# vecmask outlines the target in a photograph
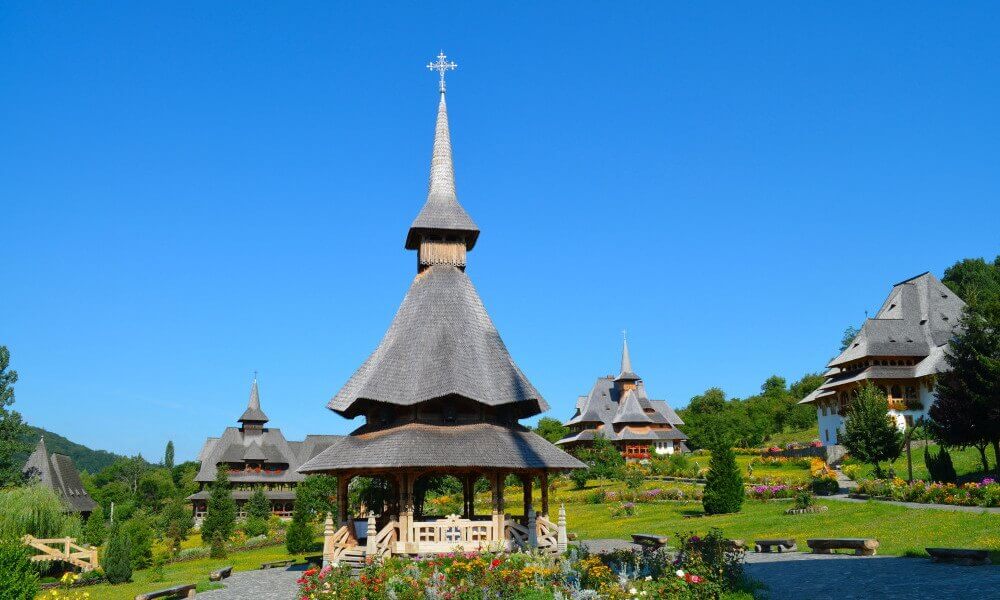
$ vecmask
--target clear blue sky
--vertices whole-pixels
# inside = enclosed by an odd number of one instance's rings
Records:
[[[745,397],[773,372],[791,379],[823,367],[846,328],[877,307],[893,283],[929,269],[939,275],[956,259],[1000,252],[1000,36],[1000,12],[995,3],[915,3],[621,4],[404,3],[363,9],[354,3],[3,3],[0,7],[0,213],[3,286],[0,333],[20,374],[16,406],[31,422],[95,447],[159,458],[166,440],[174,439],[180,458],[193,458],[205,438],[234,423],[244,407],[252,372],[259,369],[263,407],[288,437],[345,432],[356,426],[327,411],[324,405],[380,340],[414,275],[415,257],[402,249],[406,230],[425,197],[436,101],[436,79],[423,67],[441,48],[460,65],[448,81],[459,198],[483,230],[467,269],[517,362],[563,419],[597,376],[617,370],[622,329],[628,327],[635,368],[653,395],[680,406],[711,385]]]

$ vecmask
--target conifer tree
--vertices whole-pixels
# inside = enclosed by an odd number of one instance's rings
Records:
[[[95,546],[100,546],[105,540],[107,533],[107,525],[103,509],[99,503],[94,511],[90,514],[85,524],[83,532],[83,538],[86,543]]]
[[[210,557],[213,558],[225,558],[227,554],[225,543],[221,531],[215,531],[211,538]]]
[[[846,447],[851,456],[865,463],[873,465],[877,476],[882,476],[881,462],[894,462],[900,455],[902,450],[903,434],[888,414],[888,402],[881,390],[871,383],[865,383],[857,395],[848,405],[846,418],[840,438],[841,443]]]
[[[721,514],[738,512],[742,505],[745,495],[743,480],[732,449],[728,443],[719,443],[712,450],[706,482],[703,494],[703,506],[706,514]]]
[[[105,576],[109,583],[116,584],[130,582],[132,577],[131,550],[130,542],[127,535],[118,524],[114,524],[110,531],[107,547],[103,555],[101,566]]]
[[[174,465],[174,453],[175,455],[173,440],[169,440],[166,445],[163,464],[165,468],[173,470]]]
[[[244,531],[248,537],[254,537],[266,534],[268,526],[268,520],[271,514],[271,509],[270,502],[264,493],[261,489],[257,489],[252,495],[247,504],[247,517],[243,527]]]
[[[223,541],[228,541],[232,535],[235,525],[237,509],[233,498],[226,465],[219,465],[216,478],[212,486],[207,506],[207,513],[202,524],[201,532],[203,540],[212,540],[217,532],[222,536]]]

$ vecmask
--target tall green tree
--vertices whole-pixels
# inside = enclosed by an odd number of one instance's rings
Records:
[[[569,429],[563,425],[559,420],[549,417],[544,417],[539,420],[535,430],[536,433],[550,442],[554,443],[565,437],[569,434]]]
[[[18,373],[13,370],[9,370],[10,354],[7,346],[0,346],[0,488],[21,483],[22,476],[20,466],[14,459],[15,454],[23,453],[31,450],[24,440],[28,432],[27,427],[19,413],[11,408],[15,401],[14,386],[18,379]]]
[[[172,470],[174,467],[175,452],[174,447],[172,440],[169,440],[166,445],[163,462],[163,466],[167,469]]]
[[[247,503],[247,507],[246,511],[247,515],[245,523],[243,525],[243,530],[248,537],[254,537],[266,534],[268,529],[268,520],[271,515],[271,504],[262,490],[258,488],[251,496]]]
[[[1000,255],[991,263],[981,258],[961,260],[945,270],[942,282],[970,306],[981,307],[1000,303]]]
[[[83,538],[85,543],[95,546],[100,546],[105,540],[107,533],[107,525],[105,515],[102,507],[99,503],[94,511],[88,517],[83,530]]]
[[[858,396],[849,402],[840,440],[854,458],[874,466],[877,475],[883,475],[881,463],[886,462],[890,463],[901,455],[903,440],[903,434],[888,414],[888,402],[883,392],[873,384],[867,382],[860,390]]]
[[[703,506],[706,514],[722,514],[739,512],[745,497],[744,485],[742,475],[736,461],[734,452],[728,444],[720,444],[713,448],[703,494]]]
[[[951,370],[939,378],[936,390],[936,399],[929,412],[932,421],[928,428],[938,440],[947,445],[970,445],[980,447],[985,462],[985,453],[981,446],[988,444],[994,448],[996,477],[1000,480],[1000,304],[968,305],[961,321],[961,331],[952,340],[946,358]]]
[[[848,326],[844,331],[842,335],[840,350],[842,352],[849,347],[860,332],[859,328],[852,326]]]
[[[106,550],[102,554],[101,567],[108,582],[114,584],[125,583],[131,581],[132,575],[131,545],[128,536],[118,523],[111,526]]]
[[[603,434],[596,434],[590,447],[581,449],[578,453],[578,458],[588,465],[588,470],[593,478],[604,479],[617,479],[622,476],[626,461],[612,443]]]
[[[311,521],[315,515],[314,509],[311,505],[314,501],[313,494],[308,490],[303,488],[304,481],[296,487],[296,498],[291,522],[286,530],[286,548],[291,555],[310,551],[315,541],[315,533]]]
[[[207,513],[202,524],[201,533],[203,540],[211,540],[218,532],[224,541],[228,541],[232,536],[235,526],[237,508],[233,497],[227,469],[224,464],[220,464],[217,470],[217,476],[212,485],[207,507]]]

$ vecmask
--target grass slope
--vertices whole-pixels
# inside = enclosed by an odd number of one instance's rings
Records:
[[[992,469],[995,463],[995,458],[991,450],[987,450],[987,458],[990,462],[991,472],[986,474],[982,468],[981,456],[976,448],[967,448],[963,449],[953,449],[949,451],[956,471],[961,481],[978,481],[987,476],[993,476]],[[913,447],[912,452],[913,475],[915,479],[929,480],[930,478],[924,462],[924,449]],[[907,475],[906,455],[904,451],[892,465],[897,476],[905,479]],[[873,468],[868,465],[863,465],[860,478],[874,478]],[[936,455],[939,450],[937,445],[932,444],[928,448],[930,452]],[[849,458],[846,463],[857,463]]]
[[[639,504],[635,517],[610,519],[608,505],[575,504],[567,507],[568,528],[583,538],[627,538],[632,533],[671,534],[692,531],[703,534],[713,527],[721,529],[727,537],[747,540],[781,537],[795,537],[803,548],[808,537],[874,537],[881,542],[880,553],[895,555],[911,553],[924,554],[924,547],[931,546],[982,548],[1000,552],[1000,514],[955,512],[927,509],[912,509],[872,502],[862,504],[819,500],[830,508],[824,513],[785,516],[784,511],[791,506],[789,502],[769,502],[747,501],[741,513],[684,519],[684,515],[703,514],[701,504]]]

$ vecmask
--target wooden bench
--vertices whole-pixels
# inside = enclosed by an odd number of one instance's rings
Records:
[[[860,556],[874,556],[879,545],[878,540],[869,538],[821,538],[817,539],[808,539],[807,543],[814,554],[830,554],[835,550],[839,549],[854,550],[854,554]]]
[[[796,540],[792,538],[786,539],[769,539],[755,540],[755,544],[754,548],[756,553],[768,553],[775,551],[778,553],[798,551]],[[773,547],[777,550],[772,550]]]
[[[295,561],[291,559],[286,560],[276,561],[261,564],[260,569],[266,569],[286,567],[291,566]]]
[[[231,576],[233,570],[233,566],[226,566],[211,572],[209,576],[209,580],[215,582],[220,581]]]
[[[658,549],[666,546],[669,541],[669,537],[650,534],[632,534],[633,542],[648,549]]]
[[[135,600],[151,600],[167,598],[186,598],[195,597],[196,593],[196,584],[185,584],[150,592],[139,594],[135,596]]]
[[[968,566],[975,565],[986,565],[990,564],[989,552],[985,550],[950,548],[926,548],[926,550],[934,562],[954,562],[959,564]]]

